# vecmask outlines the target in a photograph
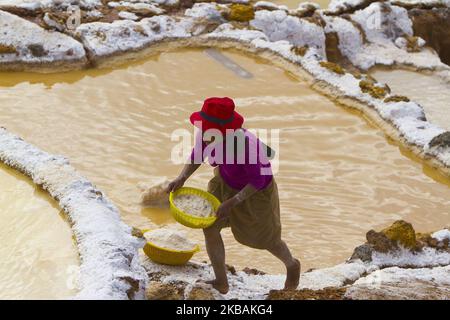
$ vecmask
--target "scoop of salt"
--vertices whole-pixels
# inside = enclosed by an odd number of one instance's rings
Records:
[[[188,194],[183,194],[185,195],[180,195],[174,198],[174,202],[175,206],[184,212],[190,215],[200,217],[207,217],[211,216],[213,212],[213,208],[212,204],[208,200],[196,195]]]
[[[162,248],[181,251],[190,251],[194,249],[197,244],[191,241],[186,237],[184,233],[180,231],[175,229],[165,228],[154,230],[143,233],[146,240]]]

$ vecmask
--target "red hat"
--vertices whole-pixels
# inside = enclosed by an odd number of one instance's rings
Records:
[[[205,131],[212,128],[217,129],[223,132],[227,129],[237,129],[241,128],[244,121],[243,117],[239,113],[235,112],[235,105],[233,100],[227,97],[222,98],[214,97],[205,100],[201,112],[194,112],[190,117],[190,122],[198,127],[200,122],[202,131]]]

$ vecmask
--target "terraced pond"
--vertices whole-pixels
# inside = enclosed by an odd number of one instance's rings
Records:
[[[423,106],[426,112],[428,120],[439,125],[445,129],[450,130],[450,112],[449,108],[450,102],[450,84],[445,82],[435,75],[429,75],[411,71],[403,70],[388,70],[385,68],[374,68],[371,73],[377,80],[388,83],[391,89],[395,94],[404,95],[417,102]]]

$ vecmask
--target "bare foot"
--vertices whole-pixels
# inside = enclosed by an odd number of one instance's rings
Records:
[[[297,288],[299,284],[300,276],[301,265],[299,260],[295,259],[295,264],[287,269],[287,275],[284,289],[295,289]]]
[[[227,294],[229,290],[229,286],[227,282],[224,283],[220,282],[217,279],[213,280],[205,281],[206,284],[213,285],[211,286],[222,294]]]

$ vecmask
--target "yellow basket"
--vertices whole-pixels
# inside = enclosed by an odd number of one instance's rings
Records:
[[[164,248],[158,246],[151,242],[147,242],[143,249],[144,253],[153,261],[157,263],[169,265],[183,265],[187,263],[192,257],[196,253],[200,251],[200,248],[197,244],[194,249],[189,251],[181,251]]]
[[[209,217],[198,217],[190,215],[184,212],[175,206],[173,201],[177,196],[182,195],[194,195],[199,196],[207,200],[212,204],[215,213],[220,205],[220,201],[213,195],[205,191],[199,189],[188,187],[183,187],[173,192],[171,192],[169,197],[170,207],[173,216],[176,221],[188,227],[193,228],[206,228],[212,225],[216,221],[217,217],[213,215]]]

